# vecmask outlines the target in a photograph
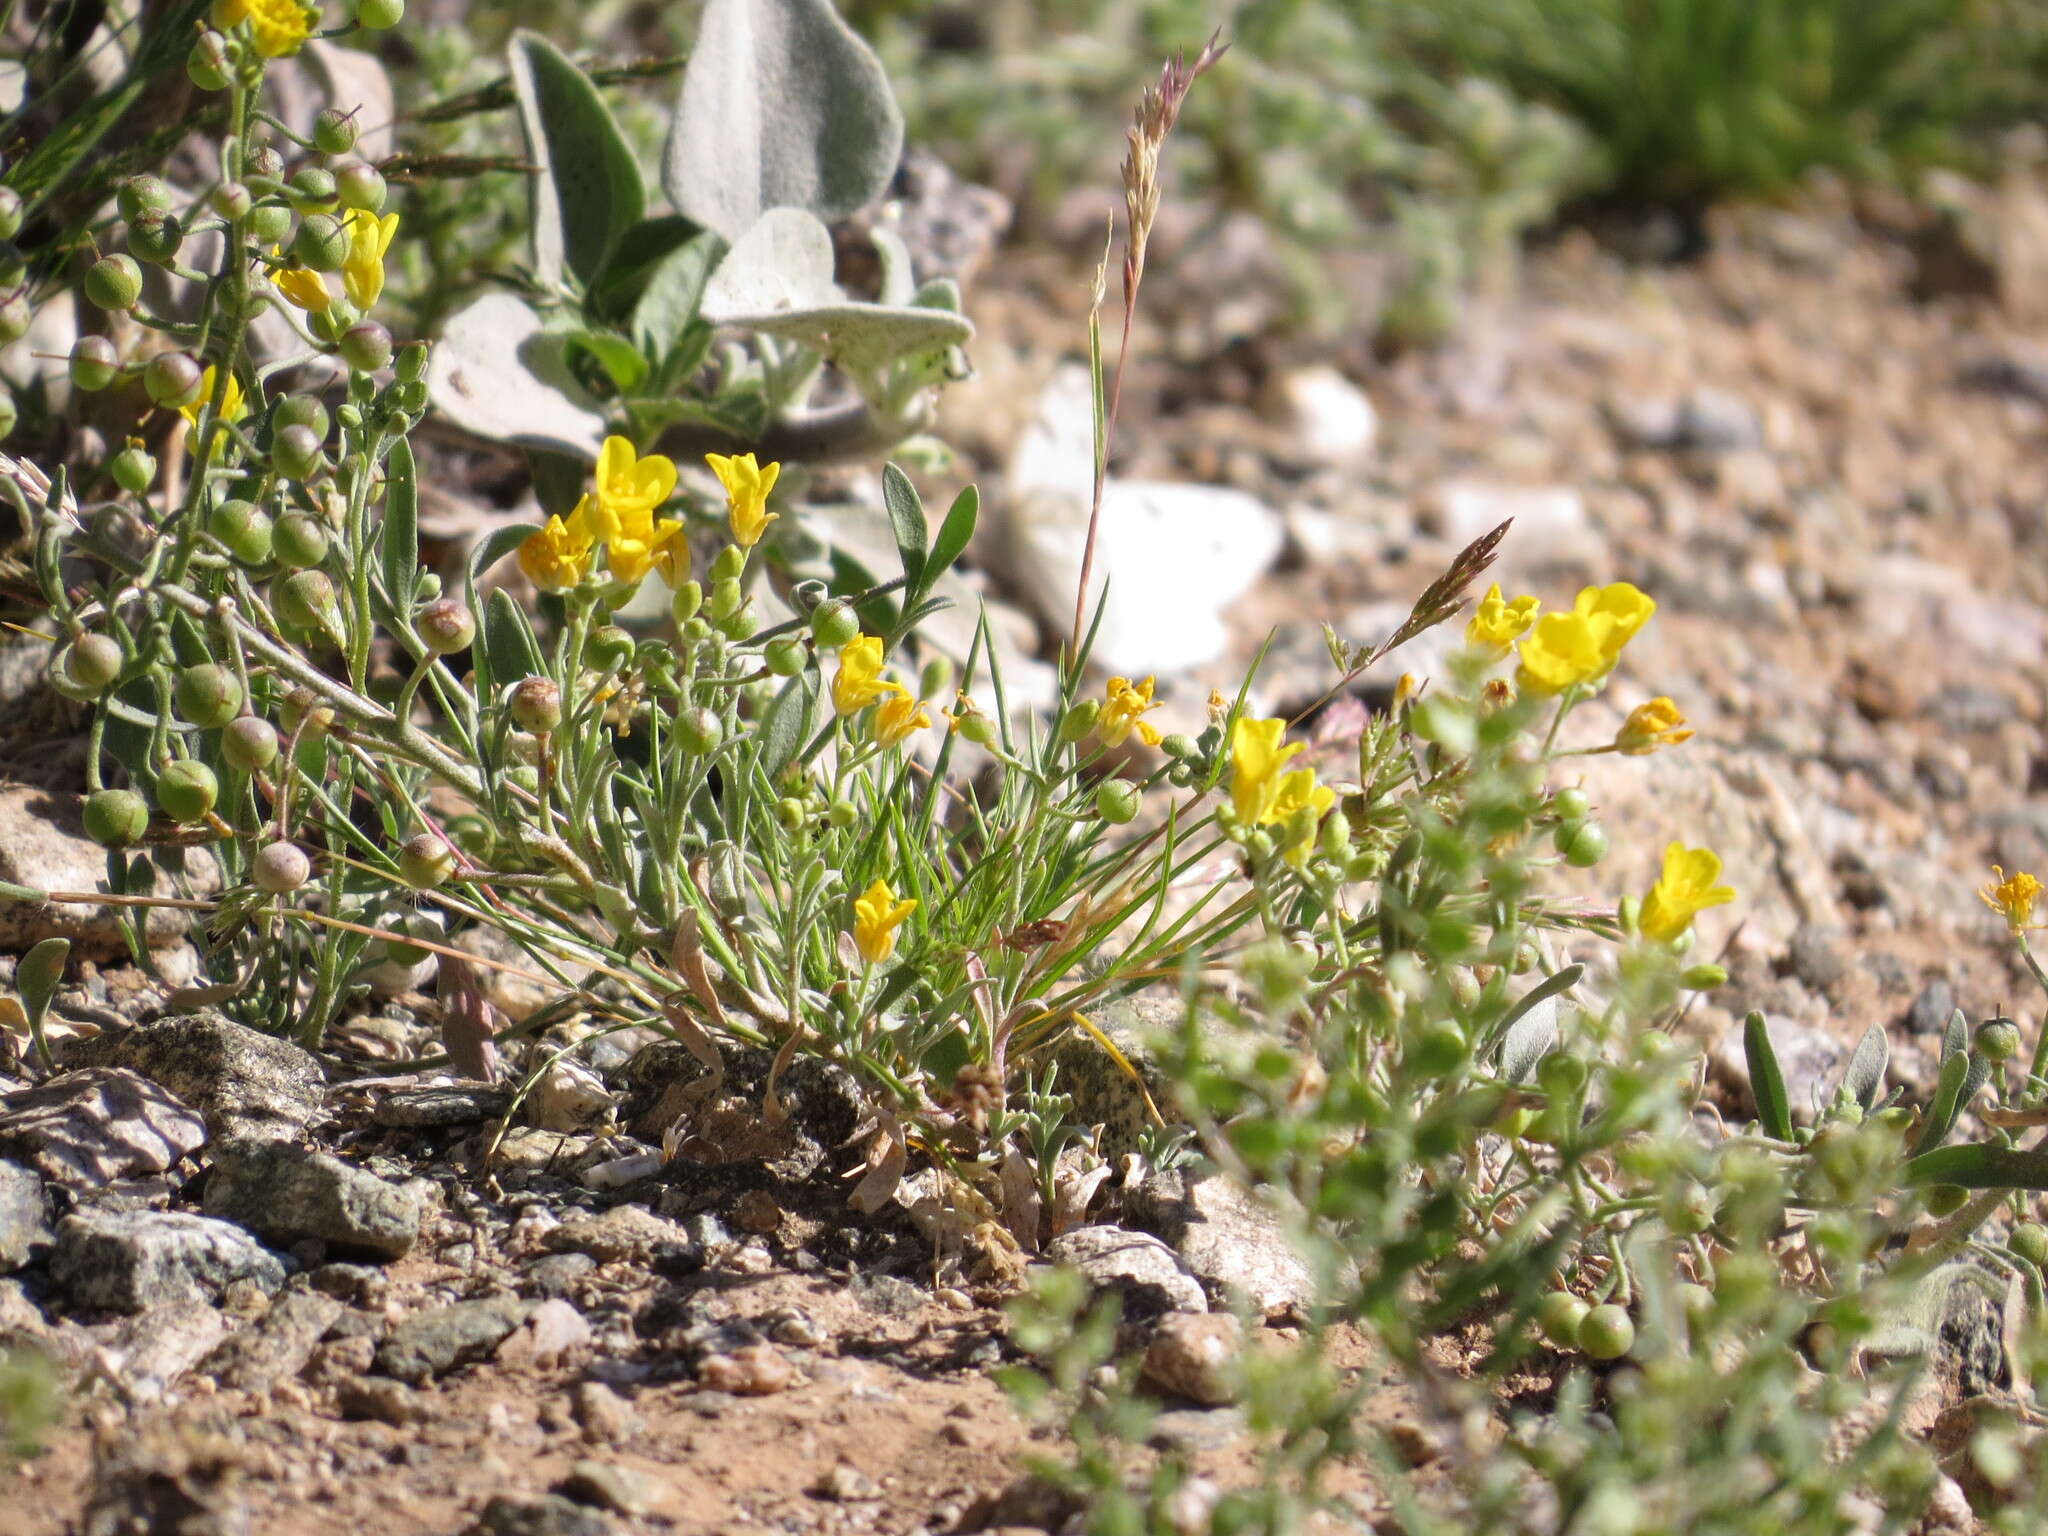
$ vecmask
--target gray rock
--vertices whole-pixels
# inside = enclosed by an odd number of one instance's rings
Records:
[[[188,1298],[155,1304],[128,1321],[116,1335],[112,1350],[124,1395],[131,1401],[155,1401],[211,1353],[223,1339],[227,1324],[220,1310],[200,1299]]]
[[[345,1309],[341,1301],[313,1290],[295,1290],[282,1295],[257,1324],[222,1341],[204,1360],[204,1371],[224,1389],[260,1392],[299,1374],[330,1327],[339,1319]]]
[[[34,1263],[46,1256],[55,1237],[50,1224],[52,1213],[50,1195],[41,1177],[31,1169],[12,1162],[0,1161],[0,1273],[9,1273]]]
[[[206,1213],[241,1224],[273,1243],[286,1244],[313,1237],[344,1253],[395,1259],[410,1251],[420,1232],[420,1211],[410,1192],[333,1156],[283,1142],[235,1141],[216,1146],[204,1196]]]
[[[1100,1224],[1074,1229],[1055,1238],[1045,1252],[1051,1263],[1069,1265],[1085,1277],[1094,1291],[1116,1291],[1123,1299],[1125,1321],[1141,1320],[1170,1312],[1205,1313],[1209,1307],[1200,1283],[1182,1267],[1172,1250],[1154,1236]]]
[[[1234,1407],[1174,1409],[1157,1414],[1153,1419],[1147,1443],[1160,1450],[1196,1452],[1224,1449],[1242,1440],[1249,1431],[1242,1410]]]
[[[1154,1175],[1125,1196],[1125,1220],[1167,1241],[1185,1267],[1214,1292],[1239,1296],[1268,1318],[1310,1307],[1316,1294],[1313,1274],[1288,1241],[1278,1216],[1260,1199],[1225,1177],[1199,1177],[1181,1169]]]
[[[34,1169],[50,1182],[73,1188],[98,1188],[123,1177],[164,1171],[203,1145],[207,1137],[203,1119],[170,1091],[132,1071],[96,1068],[62,1073],[41,1083],[0,1097],[0,1152]]]
[[[597,1269],[597,1260],[588,1253],[571,1252],[546,1255],[533,1260],[523,1266],[524,1283],[537,1296],[546,1298],[565,1297],[585,1277]]]
[[[619,1527],[608,1516],[562,1496],[550,1495],[502,1495],[494,1497],[471,1526],[465,1529],[464,1536],[614,1536]]]
[[[286,1139],[296,1135],[321,1109],[325,1079],[317,1061],[297,1045],[235,1023],[216,1011],[205,1010],[70,1044],[63,1053],[67,1065],[127,1068],[160,1085],[200,1111],[213,1138]]]
[[[700,1250],[680,1223],[653,1213],[641,1205],[623,1204],[594,1216],[576,1217],[562,1222],[545,1234],[545,1246],[555,1254],[585,1253],[601,1263],[631,1260],[646,1262],[658,1260],[695,1259]]]
[[[1947,979],[1938,977],[1926,983],[1911,1005],[1906,1020],[1907,1029],[1914,1034],[1937,1034],[1944,1031],[1957,1005],[1955,989]]]
[[[1613,402],[1609,409],[1619,433],[1634,446],[1662,450],[1692,450],[1711,454],[1763,446],[1763,432],[1756,412],[1744,398],[1729,391],[1703,385],[1681,399],[1645,399]]]
[[[1851,957],[1845,933],[1840,927],[1802,924],[1793,934],[1789,946],[1789,957],[1793,973],[1807,986],[1817,992],[1826,993],[1839,984],[1847,973]]]
[[[58,1225],[51,1265],[52,1276],[76,1306],[132,1312],[165,1302],[196,1298],[214,1300],[234,1281],[248,1279],[269,1292],[281,1286],[286,1276],[280,1259],[236,1225],[196,1215],[154,1211],[87,1208],[64,1218]]]
[[[1183,1029],[1188,1009],[1177,986],[1157,983],[1132,995],[1088,1010],[1090,1019],[1137,1074],[1136,1079],[1108,1053],[1094,1036],[1078,1027],[1070,1029],[1050,1047],[1059,1087],[1073,1098],[1076,1116],[1081,1124],[1102,1127],[1101,1150],[1111,1159],[1137,1149],[1142,1135],[1154,1124],[1153,1107],[1171,1124],[1176,1120],[1175,1081],[1160,1061],[1159,1043]],[[1232,1060],[1245,1056],[1252,1037],[1203,1013],[1196,1020],[1204,1051],[1213,1059]]]
[[[98,890],[106,875],[106,851],[83,835],[78,798],[23,786],[0,787],[0,880],[46,892],[88,892]],[[112,960],[127,953],[116,907],[77,904],[47,905],[0,901],[0,950],[21,951],[49,937],[71,939],[74,959]],[[157,872],[154,894],[206,897],[219,889],[218,868],[209,853],[197,848],[181,850],[190,889],[177,889],[169,872]],[[170,948],[185,941],[192,915],[179,909],[152,909],[143,929],[150,948]]]
[[[480,1123],[501,1118],[511,1109],[512,1095],[509,1090],[477,1084],[460,1084],[393,1091],[376,1102],[371,1117],[378,1125],[395,1128],[427,1128]]]
[[[417,1313],[395,1326],[377,1350],[376,1367],[381,1373],[416,1386],[457,1366],[486,1359],[507,1336],[524,1321],[530,1309],[529,1303],[510,1296],[460,1302]]]
[[[574,1463],[559,1492],[577,1502],[632,1516],[647,1514],[661,1502],[664,1489],[658,1478],[635,1469],[584,1458]]]

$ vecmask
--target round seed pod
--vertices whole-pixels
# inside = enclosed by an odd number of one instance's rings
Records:
[[[295,426],[307,427],[323,444],[330,427],[330,417],[325,405],[314,396],[301,394],[283,396],[273,409],[273,425],[275,430]]]
[[[296,510],[287,513],[276,522],[272,543],[276,559],[282,565],[295,571],[318,567],[326,560],[331,548],[330,536],[323,520],[315,514]]]
[[[89,795],[83,809],[84,829],[91,840],[105,847],[124,848],[138,842],[146,832],[149,819],[148,805],[140,795],[130,790],[104,789]]]
[[[375,31],[392,29],[399,25],[405,14],[404,0],[357,0],[355,15],[358,27]]]
[[[1465,1032],[1454,1019],[1441,1018],[1427,1025],[1416,1038],[1408,1056],[1409,1064],[1419,1076],[1425,1079],[1441,1078],[1455,1071],[1465,1061],[1469,1047]]]
[[[808,650],[802,642],[792,637],[781,637],[769,643],[764,649],[763,657],[766,668],[775,676],[790,677],[802,672],[808,661]]]
[[[0,187],[0,240],[10,240],[19,232],[24,216],[23,202],[18,192],[10,187]]]
[[[2008,1240],[2008,1247],[2018,1256],[2038,1266],[2048,1264],[2048,1228],[2039,1223],[2029,1221],[2017,1224],[2013,1229]]]
[[[305,740],[318,740],[331,728],[335,717],[332,707],[321,701],[311,689],[301,686],[288,693],[282,703],[281,718],[286,733],[300,733]]]
[[[2004,1018],[1996,1018],[1982,1022],[1974,1033],[1977,1052],[1987,1060],[1996,1063],[2010,1060],[2019,1053],[2022,1043],[2021,1031],[2014,1021]]]
[[[290,232],[293,216],[290,207],[281,201],[262,201],[256,203],[247,213],[247,226],[252,237],[261,245],[274,245],[281,243]]]
[[[630,633],[619,625],[603,625],[592,630],[585,641],[584,662],[594,669],[605,672],[617,670],[627,665],[634,657],[635,647]]]
[[[208,532],[223,544],[237,561],[250,566],[259,566],[268,562],[273,554],[275,531],[270,515],[246,500],[231,499],[217,505],[208,517]]]
[[[171,763],[158,777],[154,788],[158,805],[173,820],[182,824],[201,822],[211,811],[218,800],[218,781],[212,770],[201,763],[189,759]]]
[[[860,635],[860,621],[852,604],[843,599],[830,599],[813,611],[810,621],[811,632],[818,646],[836,651]]]
[[[1539,1331],[1551,1344],[1563,1349],[1576,1348],[1581,1323],[1591,1309],[1585,1301],[1569,1291],[1557,1290],[1548,1293],[1540,1299],[1534,1313],[1534,1320]]]
[[[393,341],[389,330],[375,321],[362,321],[346,330],[342,335],[338,347],[342,359],[352,370],[362,373],[375,373],[389,366],[393,357]]]
[[[256,191],[274,193],[281,190],[285,167],[282,155],[275,147],[267,143],[257,143],[245,155],[243,170],[245,177]]]
[[[96,696],[113,684],[123,669],[125,658],[121,646],[113,637],[97,632],[89,632],[79,636],[65,652],[65,674],[80,691]]]
[[[322,571],[308,569],[293,572],[272,586],[273,607],[280,622],[291,628],[306,631],[319,631],[332,623],[337,614],[337,600],[332,582]]]
[[[208,30],[201,33],[188,54],[187,73],[194,85],[203,91],[213,92],[227,89],[231,81],[232,63],[226,38],[216,31]]]
[[[400,852],[400,867],[402,876],[409,885],[416,889],[431,889],[443,884],[453,872],[457,861],[456,852],[447,841],[431,831],[422,831],[403,843]]]
[[[375,168],[363,161],[353,161],[338,170],[335,178],[340,205],[350,209],[371,213],[379,213],[387,200],[387,188],[385,180]]]
[[[118,375],[120,366],[119,354],[113,342],[105,336],[87,335],[79,338],[74,344],[70,354],[68,369],[71,382],[82,391],[96,392],[107,388]]]
[[[182,408],[200,401],[203,385],[203,373],[196,360],[183,351],[158,354],[146,363],[143,374],[145,388],[154,404],[168,408]]]
[[[1094,808],[1098,817],[1110,825],[1124,825],[1135,818],[1142,804],[1142,795],[1137,785],[1120,778],[1105,779],[1097,788],[1094,797]]]
[[[1678,1285],[1676,1294],[1681,1311],[1690,1329],[1696,1334],[1710,1326],[1716,1307],[1716,1299],[1713,1291],[1704,1286],[1688,1282]]]
[[[851,801],[843,799],[835,799],[828,805],[826,816],[828,824],[836,830],[847,830],[856,824],[859,818],[859,808]]]
[[[201,729],[217,729],[225,726],[239,714],[243,703],[243,689],[234,668],[220,663],[207,663],[183,668],[174,683],[173,697],[179,715]]]
[[[1598,864],[1608,851],[1608,837],[1598,822],[1590,820],[1560,824],[1553,836],[1553,845],[1569,866],[1588,869]]]
[[[215,212],[225,219],[234,220],[247,218],[254,206],[254,195],[245,183],[233,181],[221,184],[211,195],[211,205]]]
[[[156,459],[138,444],[129,444],[113,457],[108,464],[109,471],[118,486],[130,494],[139,496],[147,492],[155,477],[157,466]]]
[[[232,720],[223,730],[221,745],[223,759],[232,767],[245,772],[256,772],[268,767],[277,757],[281,744],[278,732],[268,721],[252,714]]]
[[[1626,1355],[1633,1345],[1635,1337],[1633,1321],[1624,1307],[1609,1303],[1591,1309],[1581,1321],[1577,1340],[1579,1348],[1590,1357],[1597,1360],[1614,1360]]]
[[[322,153],[335,156],[347,154],[355,147],[358,135],[354,115],[331,107],[322,110],[316,117],[313,130],[313,140]]]
[[[673,728],[678,744],[684,752],[693,755],[704,755],[716,749],[723,739],[723,725],[718,715],[710,709],[700,706],[684,712],[678,717]]]
[[[1940,1218],[1952,1215],[1968,1202],[1969,1191],[1962,1186],[1950,1184],[1935,1184],[1928,1188],[1925,1198],[1926,1208],[1931,1215]]]
[[[1085,739],[1093,730],[1101,712],[1101,701],[1093,699],[1082,699],[1070,706],[1060,722],[1058,733],[1060,741],[1067,744],[1076,743]]]
[[[436,656],[447,656],[466,650],[474,640],[477,629],[468,604],[455,598],[443,598],[429,604],[420,611],[415,619],[415,630],[422,644]]]
[[[251,878],[256,887],[272,894],[289,894],[305,884],[311,873],[310,861],[305,853],[295,844],[288,841],[276,841],[263,848],[252,863]]]
[[[0,344],[10,343],[27,334],[34,320],[34,313],[25,295],[16,293],[0,299]]]
[[[142,282],[141,268],[133,258],[124,254],[115,254],[103,257],[87,270],[83,282],[85,297],[97,307],[111,311],[124,312],[134,309],[140,301]]]
[[[511,689],[509,708],[513,721],[522,730],[537,733],[551,732],[559,727],[561,720],[561,690],[550,677],[533,675],[522,680]]]
[[[168,183],[154,175],[142,174],[127,178],[118,186],[116,196],[117,208],[123,221],[133,224],[150,214],[168,213],[175,204],[175,194]]]
[[[1550,810],[1561,821],[1567,823],[1586,821],[1591,815],[1591,801],[1582,789],[1570,788],[1558,792],[1552,799]]]
[[[175,261],[184,237],[183,225],[176,215],[163,212],[151,212],[128,224],[127,247],[138,259],[160,265],[169,265]]]
[[[290,425],[275,433],[272,439],[272,457],[279,471],[291,479],[306,481],[315,478],[324,467],[321,446],[321,438],[308,427],[300,425]]]
[[[317,271],[338,271],[347,258],[349,247],[348,235],[341,220],[330,214],[317,212],[305,216],[292,245],[293,253],[302,264]]]
[[[294,174],[285,189],[285,197],[301,215],[325,214],[333,212],[337,204],[336,177],[324,167],[304,166]]]

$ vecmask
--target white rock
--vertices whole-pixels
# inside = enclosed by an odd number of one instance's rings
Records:
[[[1323,466],[1354,463],[1367,457],[1375,446],[1379,424],[1377,412],[1366,393],[1334,367],[1320,365],[1293,371],[1279,377],[1272,386],[1270,411],[1276,423],[1288,434],[1290,450],[1300,458]]]
[[[1511,518],[1513,523],[1508,542],[1522,549],[1577,534],[1587,526],[1587,511],[1578,490],[1565,486],[1527,487],[1475,480],[1451,480],[1438,485],[1425,508],[1434,530],[1446,540],[1462,548]]]

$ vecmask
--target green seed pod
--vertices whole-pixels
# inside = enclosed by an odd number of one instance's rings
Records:
[[[336,179],[332,173],[320,166],[304,166],[295,173],[285,188],[285,196],[293,208],[303,216],[332,213],[337,205]]]
[[[1094,795],[1094,806],[1097,816],[1106,823],[1113,825],[1124,825],[1135,818],[1142,806],[1142,793],[1137,785],[1122,778],[1109,778],[1098,785]]]
[[[169,265],[175,261],[184,237],[184,227],[175,214],[152,212],[128,224],[127,247],[140,260],[160,265]]]
[[[513,720],[521,729],[536,733],[552,732],[559,727],[562,717],[560,688],[552,679],[541,675],[531,675],[512,687],[509,700],[509,711]]]
[[[378,31],[392,29],[399,25],[405,14],[404,0],[357,0],[355,15],[357,25],[366,30]]]
[[[457,854],[450,844],[434,832],[424,830],[403,843],[400,853],[401,874],[407,884],[415,889],[433,889],[446,881],[456,868]]]
[[[254,195],[245,183],[233,181],[222,184],[214,190],[210,200],[213,210],[223,218],[231,220],[246,219],[255,205]]]
[[[592,630],[586,640],[583,657],[585,664],[600,672],[611,672],[625,667],[633,660],[636,648],[630,633],[619,625],[603,625]]]
[[[1712,1227],[1719,1205],[1712,1191],[1695,1180],[1687,1179],[1678,1182],[1666,1190],[1661,1205],[1661,1213],[1667,1227],[1678,1235],[1689,1236],[1704,1232]]]
[[[157,176],[143,174],[130,177],[119,184],[116,196],[117,209],[122,219],[132,225],[149,215],[169,213],[175,203],[175,194],[169,184]]]
[[[107,388],[119,374],[120,360],[115,344],[106,336],[89,335],[80,337],[74,344],[69,357],[69,376],[75,386],[87,392],[96,392]]]
[[[843,599],[833,599],[819,605],[810,616],[811,633],[818,646],[826,650],[836,651],[858,637],[861,631],[859,618],[852,604]]]
[[[324,468],[320,437],[307,427],[294,425],[286,427],[274,434],[272,441],[272,457],[280,473],[292,479],[306,481],[316,478]]]
[[[307,569],[292,572],[273,585],[271,601],[279,622],[292,629],[323,634],[338,621],[338,606],[333,584],[323,571]]]
[[[349,239],[342,221],[331,214],[313,213],[303,219],[292,246],[293,252],[302,265],[321,272],[338,271],[348,257]]]
[[[349,209],[371,213],[380,213],[387,199],[388,192],[385,180],[375,168],[361,161],[353,161],[339,169],[336,174],[336,188],[341,205]]]
[[[1968,1201],[1969,1191],[1961,1186],[1950,1184],[1936,1184],[1929,1187],[1925,1196],[1926,1210],[1935,1217],[1940,1218],[1954,1214]]]
[[[1254,829],[1244,835],[1242,845],[1246,855],[1256,863],[1262,863],[1272,858],[1276,850],[1276,843],[1271,833],[1263,829]]]
[[[347,329],[342,335],[338,344],[340,355],[349,368],[359,373],[375,373],[389,366],[393,357],[393,342],[389,330],[375,321],[363,321]]]
[[[348,154],[357,142],[358,132],[353,115],[331,107],[322,110],[316,117],[312,136],[317,147],[324,154],[336,156]]]
[[[974,745],[987,748],[995,744],[999,735],[996,722],[985,714],[976,711],[968,714],[960,721],[959,730],[961,736]]]
[[[272,144],[256,143],[250,147],[244,157],[243,174],[255,189],[267,194],[281,192],[285,167],[282,155]]]
[[[86,800],[83,811],[83,822],[87,836],[94,842],[108,848],[125,848],[141,840],[147,829],[149,818],[148,806],[140,795],[128,790],[107,789],[93,792]]]
[[[124,312],[134,309],[141,300],[142,274],[138,262],[123,253],[103,257],[87,270],[83,283],[85,297],[96,306],[109,311]]]
[[[709,574],[714,584],[726,581],[736,581],[744,573],[747,552],[736,545],[728,545],[713,559]]]
[[[232,66],[227,41],[219,32],[208,30],[201,33],[188,54],[187,73],[193,84],[202,91],[213,92],[227,89],[231,82]]]
[[[0,242],[0,289],[16,289],[24,286],[28,275],[27,258],[20,248],[11,242]]]
[[[1550,810],[1562,823],[1584,822],[1591,816],[1590,798],[1581,789],[1571,788],[1559,791],[1552,799]]]
[[[122,647],[113,637],[97,632],[88,632],[79,636],[65,651],[65,674],[72,684],[87,695],[97,696],[118,680],[125,663]]]
[[[231,499],[216,505],[208,519],[208,532],[223,544],[237,561],[250,566],[260,566],[270,561],[273,552],[275,532],[270,516],[247,500]]]
[[[1553,1050],[1544,1056],[1538,1064],[1537,1081],[1545,1093],[1554,1099],[1575,1100],[1585,1085],[1588,1075],[1587,1065],[1582,1059],[1561,1050]]]
[[[1608,850],[1608,837],[1599,823],[1591,820],[1562,823],[1553,834],[1553,845],[1569,866],[1588,869],[1598,864]]]
[[[19,231],[23,220],[23,203],[19,193],[10,187],[0,187],[0,240],[12,240]]]
[[[803,642],[792,637],[782,637],[768,643],[763,652],[764,665],[774,676],[789,677],[802,673],[808,663],[809,653]]]
[[[16,293],[0,299],[0,344],[8,344],[25,336],[33,324],[34,313],[24,294]]]
[[[1634,1325],[1626,1309],[1618,1305],[1610,1303],[1591,1309],[1581,1321],[1577,1338],[1578,1347],[1591,1358],[1604,1361],[1618,1359],[1627,1354],[1635,1341]]]
[[[232,720],[224,729],[221,740],[222,757],[232,767],[244,772],[256,772],[268,767],[277,757],[281,744],[277,730],[267,721],[252,714]]]
[[[233,667],[219,663],[206,663],[185,668],[179,673],[174,686],[174,701],[180,717],[203,729],[217,729],[225,726],[239,714],[243,703],[243,690]]]
[[[2019,1053],[2022,1043],[2021,1033],[2015,1021],[2004,1018],[1994,1018],[1980,1024],[1975,1033],[1976,1051],[1989,1062],[1998,1063],[2010,1060]]]
[[[685,711],[679,715],[673,727],[678,745],[686,753],[692,755],[704,755],[716,749],[723,739],[723,725],[718,715],[711,710],[701,706]]]
[[[1710,1327],[1716,1308],[1716,1299],[1713,1291],[1702,1285],[1682,1282],[1675,1290],[1681,1312],[1693,1334],[1697,1335]]]
[[[150,359],[142,372],[145,388],[154,404],[170,409],[179,409],[199,402],[203,388],[203,373],[197,361],[186,352],[162,353]]]
[[[1445,1077],[1462,1066],[1468,1053],[1469,1044],[1464,1031],[1455,1020],[1446,1018],[1433,1021],[1418,1035],[1408,1053],[1407,1063],[1418,1077],[1428,1080]]]
[[[756,608],[749,598],[723,620],[716,621],[719,632],[734,641],[743,641],[751,637],[758,627]]]
[[[919,697],[925,699],[939,698],[951,691],[956,669],[950,659],[942,655],[935,656],[924,665],[920,676]]]
[[[1576,1349],[1581,1324],[1591,1309],[1585,1301],[1568,1291],[1556,1290],[1547,1293],[1540,1299],[1534,1312],[1536,1326],[1545,1339],[1560,1349]]]
[[[306,427],[323,444],[329,431],[330,419],[326,406],[317,398],[309,395],[294,394],[281,397],[273,408],[272,417],[273,430],[280,430],[295,426]]]
[[[2038,1266],[2048,1265],[2048,1228],[2038,1223],[2029,1221],[2017,1224],[2010,1234],[2007,1245],[2015,1255]]]
[[[1082,741],[1093,731],[1100,714],[1101,704],[1099,700],[1090,698],[1077,701],[1067,709],[1060,723],[1058,734],[1061,743],[1070,744]]]
[[[325,522],[315,514],[294,509],[277,521],[272,539],[275,556],[280,564],[292,570],[300,570],[318,567],[326,560],[331,548],[331,540]]]
[[[304,885],[311,875],[310,860],[294,842],[278,841],[265,846],[253,861],[251,875],[253,883],[261,890],[278,895],[289,894]]]
[[[139,445],[131,443],[114,456],[109,462],[108,468],[117,485],[129,494],[139,496],[147,492],[156,475],[157,465],[155,458]]]
[[[419,342],[408,344],[399,351],[394,370],[396,381],[401,384],[423,383],[428,361],[426,344]]]
[[[1162,738],[1159,745],[1161,750],[1166,756],[1181,761],[1191,761],[1199,756],[1199,748],[1194,738],[1186,733],[1170,733]]]
[[[449,656],[468,649],[474,640],[476,632],[475,622],[467,603],[453,598],[444,598],[431,603],[422,609],[415,618],[415,628],[420,641],[429,651],[438,656]]]
[[[802,800],[791,797],[785,797],[777,801],[776,812],[778,822],[785,832],[794,835],[804,830],[809,821],[809,809]]]
[[[298,687],[288,693],[282,703],[280,717],[286,734],[298,733],[306,740],[316,740],[324,736],[332,726],[335,718],[334,710],[308,688]]]
[[[278,199],[257,202],[247,214],[247,224],[250,234],[260,245],[275,245],[281,243],[290,232],[293,216],[290,207]]]
[[[1707,962],[1688,967],[1679,975],[1679,985],[1687,990],[1702,991],[1711,990],[1727,984],[1729,973],[1725,967],[1715,963]]]
[[[848,830],[859,821],[859,809],[851,800],[835,799],[828,806],[826,816],[828,824],[836,830]]]
[[[189,759],[171,763],[158,777],[155,787],[157,803],[167,816],[182,825],[202,821],[212,810],[218,799],[218,781],[212,770],[201,763]]]

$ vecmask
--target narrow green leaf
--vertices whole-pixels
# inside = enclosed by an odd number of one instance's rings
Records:
[[[518,524],[495,529],[479,542],[472,554],[469,565],[469,586],[472,593],[482,575],[502,560],[514,553],[525,540],[538,530],[533,524]]]
[[[819,677],[815,669],[807,669],[789,679],[763,714],[759,735],[759,762],[764,774],[773,782],[796,756],[803,746],[819,695]]]
[[[935,582],[959,557],[967,548],[975,532],[978,519],[978,489],[970,484],[960,492],[943,520],[938,534],[932,545],[926,568],[928,579]]]
[[[45,891],[9,882],[0,881],[0,899],[22,901],[38,905],[47,904],[49,897]]]
[[[393,444],[386,461],[387,488],[383,522],[379,534],[379,558],[386,594],[396,618],[408,617],[418,571],[418,497],[415,459],[408,439],[400,438]]]
[[[1844,1073],[1842,1087],[1867,1112],[1875,1101],[1884,1078],[1889,1059],[1889,1044],[1883,1025],[1872,1025],[1861,1038]]]
[[[1945,1028],[1939,1059],[1945,1063],[1950,1057],[1968,1051],[1970,1033],[1966,1016],[1960,1008],[1954,1010]]]
[[[912,483],[899,467],[892,463],[885,466],[883,477],[883,496],[912,599],[920,594],[929,545],[929,533],[920,497]]]
[[[2048,1150],[2010,1148],[1984,1144],[1966,1144],[1936,1149],[1907,1160],[1902,1173],[1903,1183],[1914,1186],[1949,1184],[1969,1189],[2005,1189],[2048,1190]]]
[[[565,268],[587,286],[597,278],[613,248],[646,211],[642,174],[629,146],[596,88],[578,67],[542,36],[523,30],[515,33],[507,51],[529,157],[539,169],[530,181],[535,265],[545,281],[558,281]]]
[[[1752,1095],[1756,1104],[1758,1122],[1766,1135],[1781,1141],[1791,1141],[1793,1131],[1788,1097],[1780,1065],[1762,1012],[1751,1011],[1744,1022],[1744,1046]]]
[[[1966,1053],[1946,1056],[1941,1065],[1937,1084],[1926,1111],[1920,1133],[1913,1148],[1913,1155],[1926,1153],[1939,1146],[1952,1129],[1958,1116],[1961,1098],[1969,1072],[1969,1058]]]
[[[526,615],[508,591],[501,588],[491,592],[486,615],[485,636],[491,671],[499,687],[545,671],[541,652]]]
[[[31,1026],[39,1030],[63,975],[71,946],[69,939],[54,936],[37,943],[20,960],[16,974],[16,986]]]

